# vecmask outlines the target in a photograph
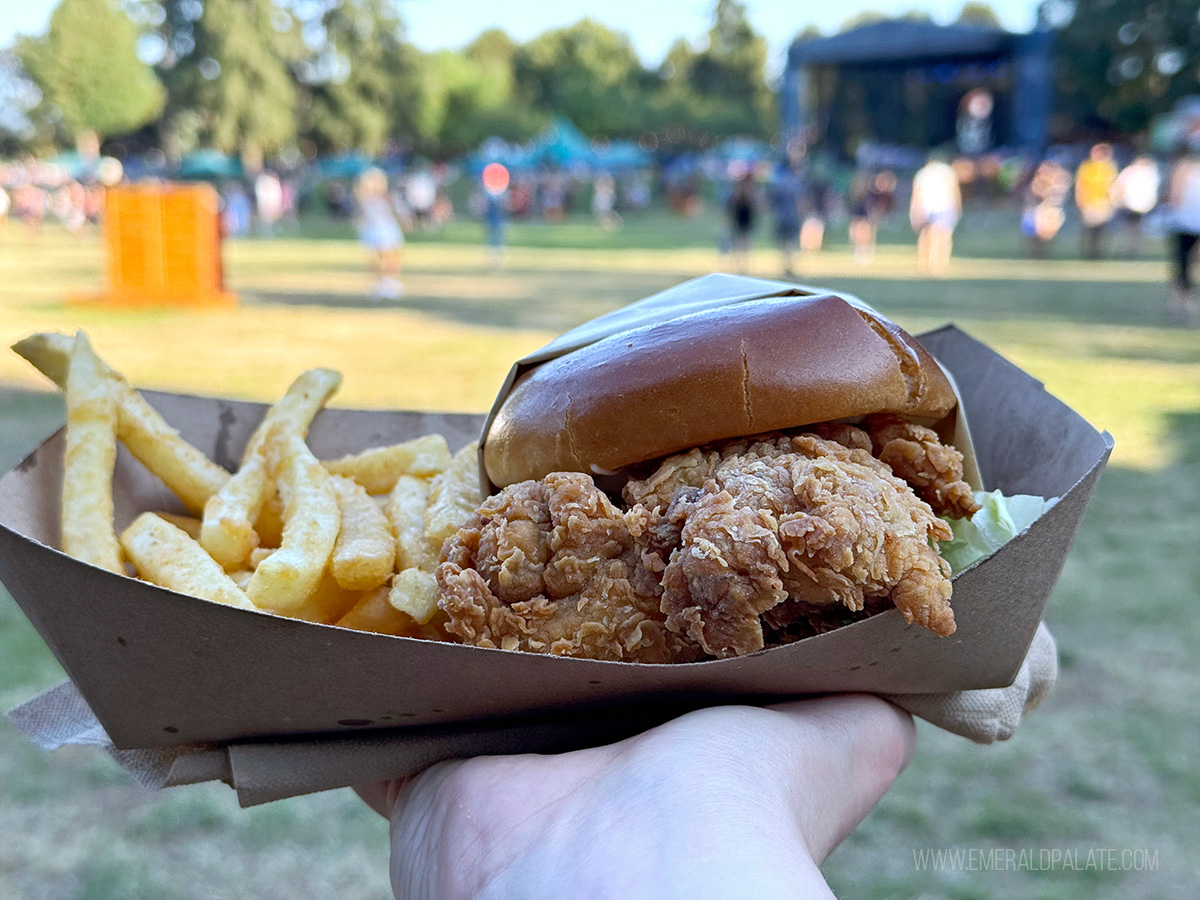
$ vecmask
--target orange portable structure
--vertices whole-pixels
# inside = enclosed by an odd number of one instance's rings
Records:
[[[107,258],[108,290],[102,295],[89,298],[106,304],[136,306],[233,306],[238,298],[224,288],[218,195],[210,185],[155,184],[111,187],[106,194],[104,228]]]

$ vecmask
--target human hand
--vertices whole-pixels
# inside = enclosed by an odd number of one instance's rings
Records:
[[[730,706],[699,710],[614,745],[551,756],[529,755],[486,757],[442,763],[409,780],[388,782],[358,789],[363,798],[391,821],[391,881],[398,900],[449,900],[453,898],[687,898],[832,898],[818,866],[875,805],[911,757],[916,735],[909,715],[868,695],[841,695],[787,703],[769,708]]]

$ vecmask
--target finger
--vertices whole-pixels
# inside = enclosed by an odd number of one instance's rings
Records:
[[[820,863],[857,825],[877,803],[910,760],[915,749],[915,728],[909,714],[871,695],[838,695],[776,705],[773,709],[784,714],[792,724],[794,732],[785,756],[780,761],[791,791],[792,805],[813,858]]]

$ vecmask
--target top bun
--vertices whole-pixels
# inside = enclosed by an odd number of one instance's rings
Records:
[[[830,294],[796,297],[772,297],[724,306],[617,333],[539,365],[521,376],[497,411],[483,447],[484,468],[491,481],[500,487],[560,470],[602,474],[715,441],[884,412],[932,420],[942,419],[956,407],[955,391],[938,364],[910,334],[869,308]]]

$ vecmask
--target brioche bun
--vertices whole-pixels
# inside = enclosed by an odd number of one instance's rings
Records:
[[[483,447],[484,469],[492,482],[500,487],[562,470],[602,474],[719,440],[886,412],[932,421],[944,419],[957,405],[954,390],[938,364],[909,334],[868,307],[831,294],[794,297],[771,297],[734,304],[615,334],[533,368],[520,377],[494,417]]]

